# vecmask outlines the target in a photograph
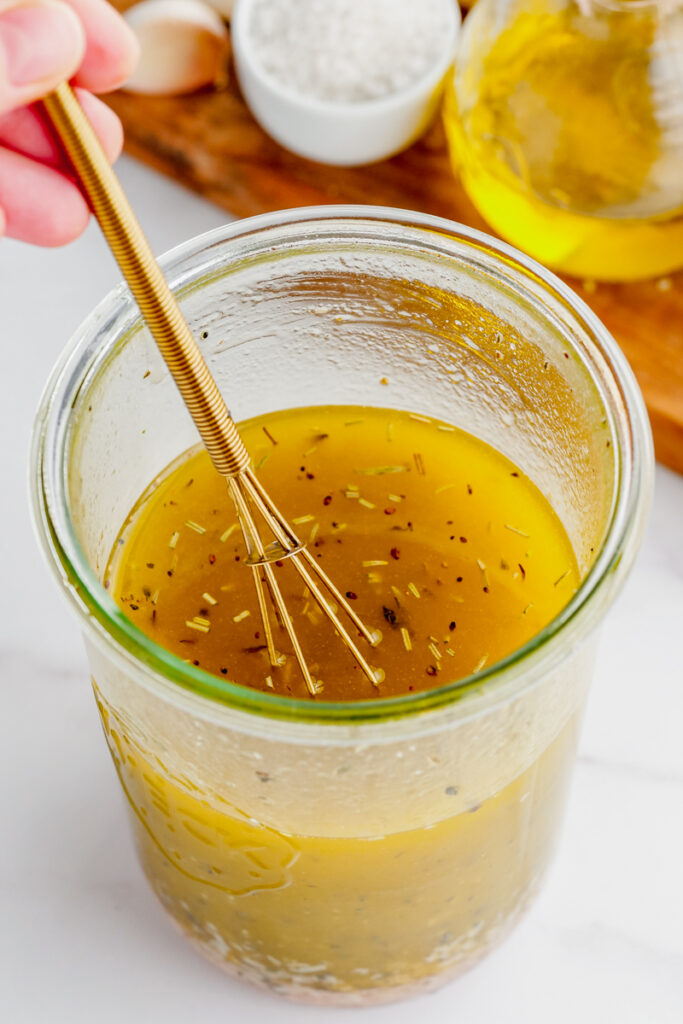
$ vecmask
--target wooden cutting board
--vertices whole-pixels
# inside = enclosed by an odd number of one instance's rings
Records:
[[[437,123],[420,142],[395,158],[364,168],[334,168],[308,161],[291,154],[268,137],[255,122],[242,99],[230,65],[225,88],[178,98],[155,98],[116,93],[106,99],[123,121],[128,152],[219,204],[232,214],[242,217],[283,208],[335,203],[373,204],[425,211],[489,231],[454,177],[449,164],[442,127]],[[641,385],[649,411],[658,459],[683,474],[683,272],[659,280],[625,284],[595,284],[565,279],[587,301],[621,344]],[[117,7],[129,6],[128,0],[118,0]]]

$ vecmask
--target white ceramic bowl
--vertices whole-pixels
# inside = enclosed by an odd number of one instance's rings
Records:
[[[453,62],[461,18],[456,0],[442,0],[451,26],[443,38],[441,56],[429,71],[407,88],[380,99],[343,104],[306,97],[286,88],[265,70],[256,53],[249,32],[253,0],[237,0],[231,23],[232,42],[239,84],[254,116],[266,132],[285,147],[304,157],[333,165],[359,165],[381,160],[409,146],[425,130],[436,113],[445,76]]]

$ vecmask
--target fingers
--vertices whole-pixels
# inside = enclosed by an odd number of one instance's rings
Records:
[[[82,232],[88,222],[89,210],[79,190],[68,177],[69,167],[36,109],[25,108],[13,112],[0,120],[0,238],[4,234],[31,243],[46,246],[57,246],[72,241]],[[78,97],[102,144],[108,159],[113,162],[120,153],[123,141],[123,131],[119,120],[109,108],[84,90],[77,90]],[[16,139],[21,139],[21,153],[2,148],[3,141],[17,150]]]
[[[68,173],[69,168],[60,148],[39,110],[33,107],[17,109],[0,118],[0,144]],[[103,103],[85,90],[77,89],[76,93],[83,108],[102,144],[109,161],[114,162],[120,154],[123,141],[123,131],[118,117]]]
[[[60,81],[73,79],[76,84],[95,92],[105,92],[117,88],[131,73],[138,57],[138,43],[133,33],[113,8],[104,0],[6,0],[0,0],[0,114],[31,103],[53,89]]]
[[[83,197],[74,184],[58,171],[17,153],[0,149],[0,235],[4,216],[6,234],[10,237],[34,244],[53,247],[65,244],[81,234],[88,222],[89,210]]]
[[[0,0],[0,233],[39,245],[56,246],[71,241],[85,229],[89,214],[87,203],[65,172],[67,168],[59,150],[37,109],[25,109],[65,79],[80,85],[79,98],[110,160],[116,159],[122,147],[122,129],[117,117],[84,89],[99,92],[115,89],[130,75],[137,59],[138,47],[134,34],[105,0]]]
[[[32,102],[52,89],[61,81],[74,75],[84,59],[86,48],[86,41],[82,26],[73,9],[56,0],[30,0],[20,5],[14,0],[0,0],[0,113]]]
[[[87,41],[85,55],[74,80],[76,84],[95,92],[108,92],[120,86],[132,73],[139,55],[139,45],[134,34],[118,13],[104,0],[65,0],[77,15],[83,25]]]

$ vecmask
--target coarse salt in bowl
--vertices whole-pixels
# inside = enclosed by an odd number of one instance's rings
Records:
[[[373,163],[406,148],[422,134],[436,113],[445,76],[453,61],[461,17],[456,0],[241,0],[237,0],[231,27],[236,70],[241,89],[258,123],[280,144],[306,158],[340,166]]]

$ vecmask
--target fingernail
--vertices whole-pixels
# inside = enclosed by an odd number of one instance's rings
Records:
[[[43,0],[0,12],[0,44],[6,68],[5,74],[13,85],[20,86],[67,78],[74,74],[82,59],[84,48],[83,32],[75,13],[64,4],[50,0]]]

